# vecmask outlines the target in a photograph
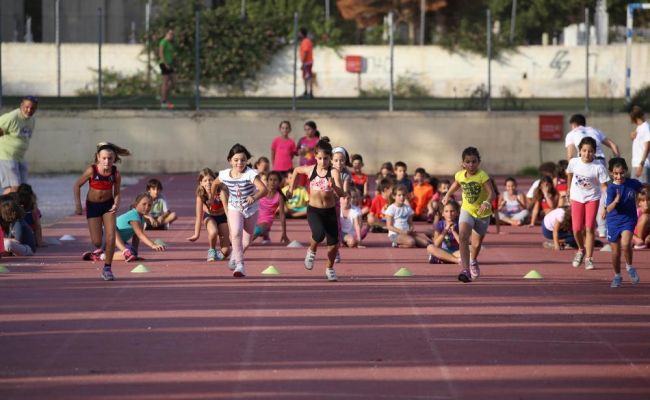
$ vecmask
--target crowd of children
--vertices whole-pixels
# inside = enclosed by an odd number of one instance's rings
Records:
[[[336,281],[335,263],[340,261],[339,246],[362,247],[368,232],[386,234],[388,247],[425,248],[431,264],[459,264],[458,280],[469,283],[481,276],[478,259],[490,222],[518,227],[541,227],[544,247],[556,250],[571,248],[577,250],[571,265],[594,270],[593,253],[596,240],[596,220],[605,220],[615,274],[611,287],[621,286],[620,256],[624,257],[631,282],[638,283],[639,277],[632,263],[633,250],[650,247],[650,204],[648,188],[634,179],[626,179],[628,168],[624,158],[612,158],[607,169],[597,153],[598,141],[585,135],[577,144],[576,157],[540,165],[540,176],[525,194],[519,191],[517,181],[509,176],[503,183],[504,191],[499,194],[493,179],[480,167],[481,159],[478,148],[468,147],[461,154],[462,169],[451,180],[433,177],[419,166],[410,178],[406,162],[384,162],[372,183],[364,170],[363,156],[332,145],[329,138],[321,136],[314,121],[304,123],[304,135],[296,142],[290,136],[292,123],[283,120],[279,125],[279,136],[272,141],[270,158],[258,157],[252,167],[252,156],[242,144],[233,145],[226,158],[231,167],[215,173],[207,167],[199,172],[195,194],[195,220],[193,234],[186,239],[192,243],[200,238],[202,227],[207,230],[207,262],[226,260],[235,277],[245,277],[244,253],[252,242],[261,237],[262,246],[271,243],[270,234],[277,217],[281,228],[280,243],[287,244],[286,218],[304,218],[312,233],[304,263],[306,269],[313,270],[319,243],[326,241],[325,275],[329,281]],[[97,145],[94,163],[87,168],[74,185],[75,212],[80,215],[85,209],[92,249],[83,254],[83,260],[104,261],[101,277],[106,280],[115,280],[111,266],[112,260],[137,261],[141,242],[155,251],[165,251],[164,242],[150,238],[151,231],[171,229],[178,216],[169,207],[163,193],[163,184],[157,179],[151,179],[126,212],[119,213],[121,177],[115,164],[131,152],[112,143],[102,142]],[[0,249],[6,254],[28,256],[44,245],[36,196],[29,185],[21,185],[17,193],[0,196]],[[650,137],[643,114],[637,108],[631,115],[639,137]],[[635,153],[635,167],[631,172],[638,177],[650,170],[636,161],[640,156]],[[88,182],[89,188],[84,208],[80,197],[81,187]],[[427,222],[432,228],[418,231],[413,221]],[[457,202],[454,193],[462,188],[461,202]]]

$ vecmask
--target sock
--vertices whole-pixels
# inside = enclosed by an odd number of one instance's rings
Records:
[[[626,270],[629,271],[633,266],[634,265],[628,264],[626,262]]]
[[[621,274],[619,273],[615,273],[615,278],[620,278],[621,276]]]
[[[111,265],[109,264],[105,264],[104,266],[104,270],[109,270],[110,272],[111,268]]]

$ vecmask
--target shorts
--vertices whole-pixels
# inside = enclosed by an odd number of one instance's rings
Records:
[[[335,245],[339,242],[338,231],[338,218],[336,212],[336,207],[326,208],[319,208],[308,206],[307,209],[307,220],[312,233],[312,239],[317,243],[321,243],[323,239],[327,238],[326,242],[329,247]]]
[[[487,232],[489,226],[490,220],[490,216],[479,218],[472,216],[470,213],[463,209],[461,209],[459,220],[459,226],[463,223],[468,224],[478,235],[484,236]]]
[[[573,232],[581,232],[585,227],[590,230],[594,229],[600,201],[600,199],[583,203],[572,200],[571,203],[572,229]]]
[[[16,187],[23,183],[27,183],[27,163],[23,161],[7,160],[0,160],[0,185],[3,190],[10,187]]]
[[[302,65],[301,70],[302,68],[302,73],[303,79],[308,79],[312,78],[313,74],[312,71],[313,63],[306,63]]]
[[[204,213],[203,218],[205,224],[210,219],[214,221],[217,225],[218,226],[222,224],[227,224],[227,218],[226,214],[214,215],[206,213]]]
[[[87,219],[94,218],[98,218],[102,216],[110,211],[114,204],[114,200],[115,199],[111,198],[103,202],[92,202],[88,200],[86,202],[86,215]]]
[[[168,75],[175,74],[175,71],[173,67],[168,67],[167,64],[163,63],[160,63],[159,65],[161,72],[162,75]]]
[[[618,223],[607,223],[607,238],[609,242],[615,242],[619,240],[622,233],[626,231],[634,232],[636,225],[636,221],[630,220],[629,221],[625,221]]]

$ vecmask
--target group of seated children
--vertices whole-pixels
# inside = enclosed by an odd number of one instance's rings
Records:
[[[30,185],[26,184],[21,184],[16,192],[11,193],[0,196],[0,254],[7,256],[13,255],[18,256],[30,256],[34,254],[38,247],[46,246],[43,240],[40,220],[41,214],[36,202],[37,198]]]

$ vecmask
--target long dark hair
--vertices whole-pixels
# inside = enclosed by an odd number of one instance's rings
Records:
[[[246,157],[249,161],[252,157],[251,153],[246,149],[246,147],[238,143],[236,143],[236,144],[232,146],[228,154],[227,159],[229,162],[235,154],[238,154],[243,153]]]

